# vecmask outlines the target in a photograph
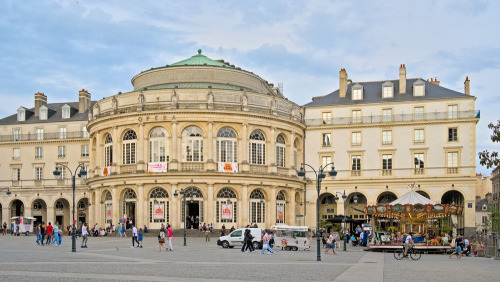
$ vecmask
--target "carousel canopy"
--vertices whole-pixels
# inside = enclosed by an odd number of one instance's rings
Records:
[[[412,190],[413,191],[411,191],[400,198],[397,199],[390,203],[390,205],[397,205],[395,204],[405,205],[409,204],[411,205],[420,204],[424,205],[429,204],[433,205],[437,203],[427,198]]]

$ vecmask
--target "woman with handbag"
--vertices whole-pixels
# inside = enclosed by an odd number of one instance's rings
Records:
[[[168,249],[163,245],[165,242],[165,233],[163,227],[160,231],[159,236],[158,234],[159,248],[160,253],[162,248],[162,247],[166,249]]]
[[[332,232],[327,240],[326,248],[325,253],[326,254],[327,254],[329,249],[332,249],[334,254],[336,255],[335,244],[335,239],[333,234]]]

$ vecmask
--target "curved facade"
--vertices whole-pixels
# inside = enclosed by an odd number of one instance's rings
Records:
[[[113,96],[96,102],[89,117],[88,129],[90,136],[90,174],[87,183],[90,189],[90,221],[103,225],[108,222],[116,223],[126,214],[134,223],[155,229],[168,222],[175,228],[182,227],[182,190],[186,196],[185,216],[199,217],[200,222],[212,223],[215,228],[245,225],[254,222],[262,226],[269,226],[277,223],[296,224],[296,202],[301,202],[304,194],[304,182],[296,178],[296,168],[302,160],[303,133],[305,128],[299,106],[283,98],[278,90],[256,75],[198,54],[187,60],[168,66],[143,72],[132,79],[134,91]]]

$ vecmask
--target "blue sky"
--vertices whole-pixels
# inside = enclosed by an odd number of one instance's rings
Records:
[[[397,79],[399,64],[406,64],[408,77],[438,78],[442,86],[462,92],[466,75],[471,79],[471,94],[477,97],[476,108],[481,110],[481,118],[477,130],[477,149],[500,150],[500,145],[491,143],[488,123],[499,119],[500,102],[496,85],[500,76],[500,1],[468,1],[462,0],[424,1],[145,1],[18,1],[2,0],[0,4],[2,15],[0,19],[0,117],[14,114],[19,106],[33,107],[33,94],[38,91],[46,93],[49,102],[76,101],[78,90],[84,88],[91,92],[93,100],[132,90],[130,79],[141,71],[175,62],[194,55],[199,47],[207,57],[217,59],[222,58],[273,83],[283,83],[285,96],[301,105],[311,101],[311,97],[330,93],[338,88],[338,72],[340,68],[346,68],[350,78],[356,81]],[[491,172],[478,164],[477,171],[487,175]]]

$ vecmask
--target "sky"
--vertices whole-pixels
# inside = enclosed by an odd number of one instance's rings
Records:
[[[418,1],[355,1],[228,1],[126,1],[89,1],[85,0],[69,1],[58,0],[32,1],[1,0],[0,41],[0,118],[15,114],[20,105],[29,108],[34,106],[34,93],[40,91],[47,95],[49,103],[77,101],[79,89],[88,89],[94,100],[133,90],[130,79],[141,71],[174,63],[196,54],[198,49],[212,59],[222,59],[256,74],[274,84],[282,83],[285,96],[300,105],[310,102],[311,97],[325,95],[338,89],[338,71],[345,67],[352,81],[375,81],[397,78],[400,64],[406,64],[408,78],[437,78],[444,87],[463,92],[465,76],[470,78],[471,94],[477,97],[476,109],[481,110],[481,119],[477,126],[477,150],[500,151],[500,144],[492,143],[487,125],[500,119],[500,102],[496,86],[500,72],[500,1],[468,1],[464,0]],[[481,166],[477,161],[477,172],[488,176],[492,170]]]

